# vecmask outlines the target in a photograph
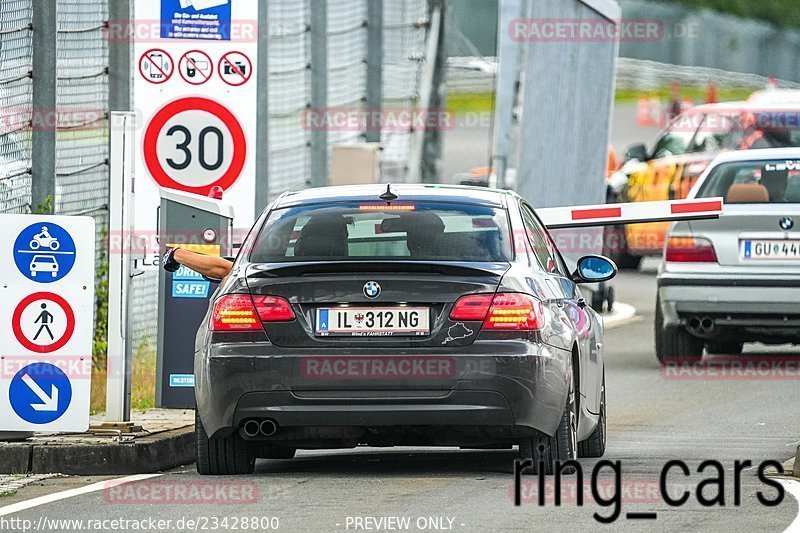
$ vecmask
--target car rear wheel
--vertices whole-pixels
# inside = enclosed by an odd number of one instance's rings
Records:
[[[723,340],[721,341],[711,341],[706,344],[707,353],[714,355],[738,355],[742,354],[744,342],[733,340]]]
[[[197,472],[202,475],[224,475],[247,474],[253,473],[255,468],[255,455],[248,443],[241,438],[236,431],[222,438],[208,438],[198,413],[196,412],[195,432],[196,438],[196,464]]]
[[[294,459],[297,450],[294,448],[266,444],[260,446],[258,453],[258,457],[268,459]]]
[[[526,471],[535,474],[539,474],[539,464],[543,462],[544,474],[549,475],[553,474],[555,461],[563,462],[577,459],[577,416],[574,387],[568,396],[564,412],[556,432],[554,436],[537,436],[523,440],[520,445],[520,455],[522,460],[533,459],[533,468]],[[566,468],[561,471],[568,474],[573,472],[574,468]]]
[[[606,423],[606,405],[605,376],[603,375],[601,386],[600,411],[597,426],[590,436],[585,440],[578,444],[578,456],[594,458],[601,457],[605,454],[607,432]]]
[[[690,363],[695,363],[701,360],[704,344],[703,340],[693,336],[683,327],[672,328],[668,329],[664,327],[664,323],[660,300],[657,298],[655,316],[655,350],[657,359],[661,365],[677,362]]]

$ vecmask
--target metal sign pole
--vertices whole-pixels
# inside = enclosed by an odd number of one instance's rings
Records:
[[[110,162],[109,235],[109,288],[106,425],[126,425],[130,420],[130,403],[131,345],[130,324],[132,279],[131,275],[133,215],[133,177],[135,114],[130,112],[111,112],[110,117]]]

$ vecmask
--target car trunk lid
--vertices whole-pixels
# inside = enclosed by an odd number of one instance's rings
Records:
[[[729,204],[725,206],[725,214],[718,220],[695,221],[680,223],[672,233],[682,234],[680,225],[684,225],[695,237],[704,237],[712,242],[720,266],[743,266],[773,269],[785,272],[787,268],[800,270],[800,204],[771,204]]]
[[[255,264],[248,267],[246,279],[252,295],[282,296],[290,302],[297,318],[293,322],[264,324],[269,340],[279,347],[327,349],[338,351],[350,348],[441,348],[455,323],[449,319],[449,313],[456,300],[464,295],[496,292],[503,275],[510,267],[509,263],[382,261],[363,262],[336,261],[332,262],[306,262],[271,264]],[[425,324],[412,323],[408,310],[427,314],[429,332],[392,331],[391,334],[366,332],[362,329],[354,330],[356,318],[360,321],[359,327],[371,318],[373,327],[389,326],[393,329],[410,329],[414,324],[419,329]],[[359,309],[359,312],[345,313],[348,329],[331,333],[329,328],[321,328],[320,311],[327,310],[339,317],[339,311]],[[453,341],[452,345],[472,344],[479,328],[465,325],[463,330],[475,333]],[[364,288],[369,284],[375,284],[379,293],[374,296]],[[404,315],[404,324],[399,322]]]

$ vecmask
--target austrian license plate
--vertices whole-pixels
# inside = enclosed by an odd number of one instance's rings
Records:
[[[321,336],[423,336],[430,334],[430,313],[428,308],[420,307],[378,307],[362,308],[338,307],[336,308],[321,308],[317,310],[316,319],[316,335]]]
[[[746,260],[751,260],[758,259],[762,260],[777,259],[800,259],[800,240],[742,240],[740,248],[742,258]]]

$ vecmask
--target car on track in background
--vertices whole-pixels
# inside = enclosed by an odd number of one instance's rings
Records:
[[[616,275],[616,265],[601,256],[585,256],[570,272],[536,213],[525,200],[512,192],[476,187],[403,185],[389,186],[369,185],[312,189],[282,195],[257,220],[227,278],[222,281],[197,336],[195,368],[197,468],[200,474],[237,474],[253,472],[255,457],[292,458],[298,449],[409,445],[508,448],[518,444],[521,457],[543,462],[548,473],[556,460],[602,456],[607,442],[602,320],[584,299],[578,284],[605,281]]]
[[[748,104],[767,104],[771,105],[792,103],[795,104],[800,104],[800,89],[767,88],[753,92],[747,99]]]
[[[698,180],[688,197],[697,199],[721,197],[725,199],[724,215],[718,220],[677,222],[670,229],[657,279],[658,289],[655,324],[657,358],[664,363],[672,357],[699,361],[705,348],[708,354],[740,354],[746,341],[770,344],[800,343],[800,148],[785,148],[721,153]]]
[[[796,101],[758,102],[730,102],[695,106],[676,118],[655,140],[650,147],[640,144],[629,147],[625,156],[626,161],[618,173],[609,182],[625,184],[620,189],[620,201],[640,202],[679,199],[685,198],[698,178],[717,154],[728,151],[800,146],[800,102]],[[643,257],[661,255],[664,242],[669,223],[655,224],[632,224],[609,233],[608,244],[604,253],[616,261],[620,268],[637,269]]]

